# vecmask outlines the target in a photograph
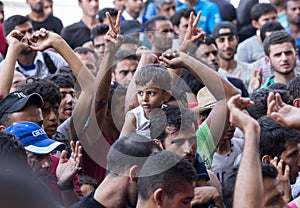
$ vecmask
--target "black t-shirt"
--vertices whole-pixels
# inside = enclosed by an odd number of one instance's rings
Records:
[[[45,20],[41,22],[37,22],[30,19],[31,22],[35,31],[41,29],[39,28],[44,28],[50,31],[52,31],[58,34],[60,34],[63,27],[62,21],[58,18],[50,14]]]
[[[81,199],[82,200],[78,202],[70,207],[71,208],[107,208],[94,199],[94,195],[95,191],[92,192],[88,195]]]
[[[61,35],[63,39],[67,42],[72,49],[74,49],[77,47],[81,46],[85,43],[91,40],[91,32],[89,28],[81,21],[76,23],[75,23],[66,27],[61,31]]]

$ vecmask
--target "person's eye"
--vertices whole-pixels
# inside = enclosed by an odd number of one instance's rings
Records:
[[[130,72],[126,70],[122,70],[121,72],[120,70],[120,74],[123,76],[125,76]]]
[[[45,108],[43,109],[42,110],[43,114],[47,114],[46,115],[50,113],[50,108]]]
[[[59,106],[54,106],[53,109],[54,112],[58,112],[59,108]]]
[[[143,91],[139,91],[136,93],[140,96],[143,96]]]
[[[146,93],[150,96],[155,96],[156,94],[156,92],[152,91],[150,91]]]

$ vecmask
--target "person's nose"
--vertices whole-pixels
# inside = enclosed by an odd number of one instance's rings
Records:
[[[73,99],[74,98],[70,95],[72,94],[67,93],[69,94],[66,94],[65,101],[66,99],[66,103],[72,103]]]
[[[184,144],[184,152],[187,154],[192,154],[193,152],[193,150],[194,144],[188,141],[187,140]]]
[[[50,168],[51,166],[51,162],[50,157],[47,157],[43,159],[42,164],[42,168]]]
[[[143,101],[148,101],[149,99],[149,97],[147,93],[144,93],[142,99],[143,97]]]
[[[58,118],[58,111],[54,109],[51,109],[50,111],[49,120],[54,121],[56,121]]]

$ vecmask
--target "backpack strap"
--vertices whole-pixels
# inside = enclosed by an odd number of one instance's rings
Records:
[[[50,74],[54,74],[55,73],[57,69],[54,63],[50,57],[51,56],[47,53],[43,51],[42,53],[43,55],[44,60],[48,69],[50,73]]]

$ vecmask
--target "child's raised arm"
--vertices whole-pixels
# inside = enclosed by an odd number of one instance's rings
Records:
[[[8,48],[7,52],[6,57],[3,64],[2,69],[0,72],[0,100],[1,100],[10,92],[10,88],[11,88],[14,75],[15,67],[16,62],[21,52],[29,47],[29,41],[25,39],[23,34],[20,31],[14,30],[7,35],[6,40],[8,44]]]

